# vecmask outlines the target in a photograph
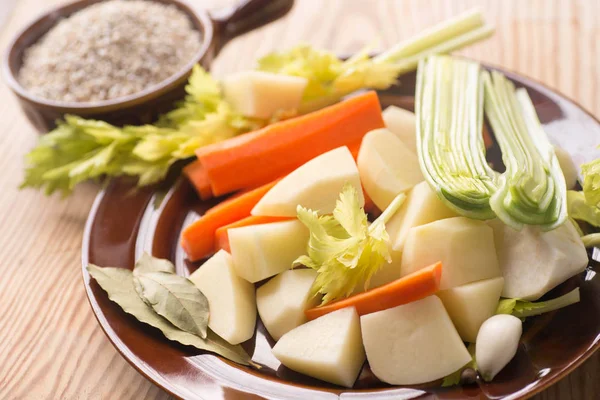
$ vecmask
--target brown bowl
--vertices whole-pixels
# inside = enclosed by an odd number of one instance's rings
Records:
[[[294,0],[243,0],[236,6],[209,14],[206,10],[195,7],[182,0],[152,0],[167,4],[173,4],[187,14],[192,24],[202,35],[201,48],[184,68],[169,78],[140,92],[131,95],[109,100],[91,103],[62,102],[46,99],[33,95],[18,82],[17,77],[22,64],[24,51],[38,40],[60,20],[90,5],[104,0],[80,0],[52,10],[36,19],[19,33],[8,47],[3,60],[3,72],[5,80],[17,97],[24,112],[33,125],[41,132],[46,132],[55,127],[55,122],[66,114],[73,114],[88,118],[103,120],[119,126],[130,124],[136,125],[150,123],[156,120],[159,115],[172,109],[174,103],[184,97],[186,83],[193,66],[197,63],[208,69],[212,61],[226,43],[235,37],[262,26],[283,16],[292,8]]]

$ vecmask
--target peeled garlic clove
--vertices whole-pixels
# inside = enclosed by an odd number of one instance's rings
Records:
[[[554,148],[557,158],[565,179],[567,189],[572,189],[576,186],[578,178],[578,170],[571,157],[572,156],[559,146],[555,145]]]
[[[480,373],[485,381],[491,381],[510,361],[516,353],[522,333],[522,323],[520,319],[511,315],[501,314],[487,319],[482,325],[478,333],[476,343],[476,358],[478,369]]]

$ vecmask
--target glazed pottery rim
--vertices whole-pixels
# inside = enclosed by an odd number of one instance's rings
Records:
[[[101,307],[93,301],[95,297],[88,282],[92,279],[85,267],[89,264],[90,234],[97,210],[106,193],[106,188],[100,190],[94,200],[84,228],[82,244],[82,279],[86,289],[87,298],[96,318],[104,333],[123,358],[148,380],[176,398],[182,398],[171,387],[169,380],[153,372],[152,368],[145,368],[145,364],[140,366],[128,356],[129,351],[127,346],[119,344],[106,329],[108,322],[104,316],[100,315]],[[511,399],[528,399],[554,385],[587,361],[596,351],[600,350],[600,340],[596,340],[592,345],[577,355],[577,358],[559,371],[552,377],[547,379],[543,377],[538,380],[539,384],[530,389],[524,387],[519,390],[508,395]],[[578,108],[600,126],[600,120],[589,111],[571,98],[539,81],[528,76],[488,62],[480,62],[483,68],[500,71],[512,78],[516,78],[527,86],[535,88],[537,86],[545,90],[546,94],[554,95]],[[374,396],[383,389],[349,389],[354,392],[374,391]],[[226,364],[235,364],[224,358],[209,352]],[[202,399],[208,399],[201,396]]]
[[[200,47],[194,54],[187,63],[171,76],[138,92],[129,95],[101,101],[79,102],[71,102],[48,99],[32,94],[28,89],[21,85],[17,77],[22,64],[14,72],[10,60],[19,47],[18,44],[24,35],[31,31],[36,33],[34,41],[20,50],[21,54],[40,39],[62,19],[90,6],[108,0],[93,0],[88,4],[70,13],[66,13],[67,9],[91,0],[75,0],[41,13],[16,33],[5,50],[2,61],[2,70],[5,82],[15,94],[33,103],[37,106],[65,110],[71,110],[76,113],[91,110],[95,112],[110,111],[121,108],[127,108],[156,98],[178,85],[181,80],[187,78],[195,65],[199,63],[209,50],[215,35],[213,22],[207,11],[196,5],[191,4],[188,0],[156,0],[156,2],[174,5],[189,18],[193,29],[201,34],[201,42]],[[47,18],[56,18],[48,29],[38,34],[36,26]]]

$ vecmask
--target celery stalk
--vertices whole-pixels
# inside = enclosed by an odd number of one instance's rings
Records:
[[[419,34],[407,40],[397,44],[387,51],[377,56],[373,59],[376,62],[396,62],[423,52],[429,48],[436,47],[452,38],[460,36],[484,26],[485,23],[480,9],[472,9],[425,30]]]
[[[417,76],[415,108],[417,123],[417,150],[422,171],[425,178],[445,204],[458,213],[471,218],[482,219],[493,219],[495,215],[490,206],[489,201],[496,188],[497,173],[490,168],[486,160],[482,132],[484,97],[479,65],[474,62],[456,59],[446,56],[434,56],[420,63]]]
[[[481,27],[445,41],[433,47],[427,48],[416,54],[410,56],[397,62],[400,71],[400,75],[411,71],[415,69],[420,61],[431,55],[440,54],[446,54],[487,38],[493,35],[495,29],[491,26],[483,26]]]
[[[586,235],[585,235],[581,237],[582,240],[586,248],[599,247],[600,245],[600,233],[594,233]]]

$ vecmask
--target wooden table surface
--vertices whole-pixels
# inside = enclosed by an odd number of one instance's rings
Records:
[[[82,185],[68,199],[50,198],[31,190],[17,191],[23,175],[23,156],[36,142],[36,133],[27,121],[4,83],[0,85],[0,399],[164,399],[169,397],[135,371],[117,352],[104,335],[93,315],[85,294],[81,276],[80,247],[85,219],[99,187],[93,184]],[[301,41],[342,52],[352,52],[369,43],[377,51],[434,23],[474,6],[481,6],[489,20],[497,26],[497,32],[492,39],[463,51],[464,55],[511,69],[540,81],[572,98],[596,116],[600,115],[600,0],[473,1],[297,0],[296,6],[285,19],[230,43],[213,66],[218,75],[252,66],[256,58],[274,49],[283,49]],[[536,399],[594,399],[600,397],[600,352],[556,385],[539,395]],[[55,0],[19,0],[0,32],[0,49],[4,50],[14,33],[37,14],[59,3]],[[222,6],[224,2],[217,0],[194,0],[212,8]]]

